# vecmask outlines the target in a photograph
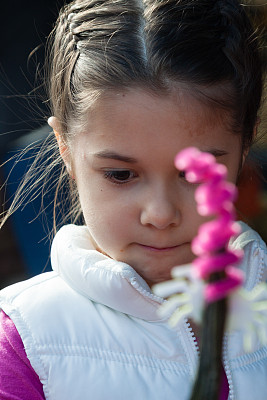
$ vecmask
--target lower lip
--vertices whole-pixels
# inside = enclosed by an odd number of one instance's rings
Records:
[[[141,247],[149,251],[159,253],[164,253],[172,251],[178,249],[180,246],[179,245],[177,246],[162,248],[157,248],[149,246],[142,245],[140,244]]]

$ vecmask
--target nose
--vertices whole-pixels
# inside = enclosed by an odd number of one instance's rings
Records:
[[[142,225],[149,225],[161,230],[165,229],[170,226],[176,226],[180,224],[181,214],[179,209],[177,206],[177,200],[175,195],[169,191],[164,187],[158,185],[155,189],[148,188],[149,193],[148,193],[142,207],[140,219]]]

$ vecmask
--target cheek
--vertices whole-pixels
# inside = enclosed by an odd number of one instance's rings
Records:
[[[112,212],[106,208],[100,208],[97,210],[93,210],[93,212],[85,212],[88,210],[85,210],[84,216],[86,224],[93,239],[95,243],[97,248],[102,252],[112,258],[117,258],[119,253],[124,245],[126,243],[130,240],[133,230],[129,231],[129,227],[134,225],[129,220],[127,215],[123,215],[120,211],[118,206],[118,212]]]
[[[192,192],[191,196],[188,196],[186,201],[184,201],[183,216],[183,225],[184,229],[188,231],[190,235],[191,240],[192,239],[197,235],[200,225],[215,218],[215,216],[205,217],[200,215],[197,210],[197,205],[194,197],[195,195],[195,191],[197,188],[196,186],[195,188]]]
[[[198,214],[195,202],[190,208],[190,212],[187,215],[186,222],[187,220],[186,225],[187,223],[191,233],[191,238],[193,238],[197,235],[199,227],[202,224],[208,220],[208,218],[206,218]]]
[[[129,228],[134,219],[133,215],[135,211],[124,198],[118,198],[113,194],[101,189],[95,191],[91,190],[90,193],[82,190],[80,192],[80,201],[85,221],[92,235],[95,235],[104,238],[108,238],[109,241],[116,237],[126,235]]]

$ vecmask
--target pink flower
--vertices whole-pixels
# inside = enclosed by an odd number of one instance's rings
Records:
[[[242,284],[244,277],[242,271],[236,268],[228,265],[225,269],[225,278],[208,284],[205,289],[204,295],[206,302],[213,302],[219,300],[223,298]]]
[[[224,279],[208,284],[205,293],[206,302],[215,301],[226,296],[230,291],[239,286],[242,282],[243,278],[239,270],[228,264],[234,264],[240,261],[241,256],[226,249],[230,238],[237,235],[240,231],[239,225],[234,221],[235,217],[233,203],[237,196],[237,190],[235,185],[226,181],[227,175],[227,170],[225,166],[216,162],[216,158],[209,153],[204,153],[193,147],[190,147],[181,151],[175,158],[175,165],[177,169],[185,171],[186,179],[190,182],[200,184],[195,193],[195,197],[199,214],[204,216],[217,215],[216,219],[205,223],[199,227],[197,236],[193,240],[191,246],[193,253],[200,257],[193,262],[194,269],[197,275],[208,280],[209,276],[215,272],[224,271]]]
[[[198,205],[197,207],[199,214],[204,216],[214,214],[220,212],[222,208],[226,208],[228,204],[236,200],[237,196],[237,190],[234,184],[222,181],[217,183],[211,182],[201,185],[196,189],[195,196]]]
[[[240,250],[230,251],[229,250],[223,253],[213,254],[205,254],[204,256],[196,258],[192,263],[195,273],[198,277],[203,279],[207,279],[210,274],[216,272],[222,271],[228,265],[236,264],[240,262],[243,256],[243,251]]]
[[[202,255],[203,253],[210,252],[220,251],[227,245],[229,240],[232,236],[236,236],[240,231],[240,226],[236,223],[231,221],[227,222],[223,219],[219,218],[216,220],[211,221],[201,225],[198,231],[198,235],[193,239],[191,246],[193,253],[197,255]]]

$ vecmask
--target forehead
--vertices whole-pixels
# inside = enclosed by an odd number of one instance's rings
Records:
[[[116,92],[107,92],[98,99],[86,116],[86,123],[89,129],[95,123],[110,121],[115,122],[115,119],[121,119],[125,121],[131,119],[131,122],[139,122],[132,119],[139,114],[143,116],[154,113],[157,118],[164,117],[164,114],[172,114],[172,121],[181,123],[183,119],[182,116],[188,117],[191,113],[191,121],[186,121],[200,126],[202,124],[203,126],[224,125],[224,128],[232,132],[231,125],[232,116],[230,111],[219,105],[221,92],[221,87],[202,88],[202,90],[196,90],[185,85],[180,84],[179,86],[175,85],[171,91],[155,93],[144,89],[128,89]],[[159,109],[162,112],[158,113]]]
[[[123,91],[107,93],[98,100],[87,116],[86,127],[83,131],[77,134],[73,143],[74,147],[80,146],[82,150],[86,149],[109,148],[117,147],[119,151],[142,152],[144,148],[156,151],[167,148],[180,148],[192,145],[199,147],[203,150],[219,147],[224,148],[237,142],[237,135],[231,131],[231,114],[223,108],[216,107],[211,103],[202,101],[200,96],[196,96],[186,88],[181,87],[173,89],[170,93],[156,94],[143,89],[130,89]]]

